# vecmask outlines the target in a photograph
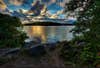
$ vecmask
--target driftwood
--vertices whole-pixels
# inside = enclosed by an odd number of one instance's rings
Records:
[[[9,48],[5,49],[0,49],[0,57],[1,57],[13,54],[17,54],[20,50],[20,48]]]

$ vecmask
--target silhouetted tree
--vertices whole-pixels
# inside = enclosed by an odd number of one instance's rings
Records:
[[[22,25],[19,19],[15,17],[10,16],[5,14],[0,14],[0,45],[1,49],[3,47],[18,47],[23,45],[25,37],[26,37],[25,33],[21,31]]]

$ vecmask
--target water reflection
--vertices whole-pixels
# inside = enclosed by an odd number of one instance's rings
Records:
[[[68,32],[73,28],[75,27],[73,26],[25,26],[24,29],[27,34],[28,35],[30,39],[39,38],[43,41],[41,42],[53,42],[57,41],[70,40],[73,38],[72,33]]]

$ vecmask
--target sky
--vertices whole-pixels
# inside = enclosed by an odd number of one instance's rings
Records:
[[[69,1],[70,0],[0,0],[0,12],[9,12],[11,16],[16,16],[22,18],[20,17],[25,17],[26,18],[28,16],[34,16],[32,17],[43,15],[41,14],[47,15],[49,15],[45,17],[56,19],[65,19],[66,17],[66,16],[63,12],[65,5],[65,3]],[[45,8],[46,12],[44,10],[44,13],[42,13],[42,12]],[[25,10],[27,12],[23,13]],[[74,19],[70,18],[72,22],[72,20]],[[22,13],[21,11],[19,10],[22,10]],[[46,14],[44,14],[45,12]]]
[[[0,9],[2,10],[7,9],[14,11],[16,11],[20,9],[29,10],[31,9],[32,5],[32,4],[36,3],[34,2],[38,0],[0,0],[0,7],[1,5]],[[46,5],[48,10],[53,11],[53,12],[58,11],[64,8],[60,6],[58,6],[62,3],[64,5],[64,0],[39,0]],[[2,1],[3,4],[1,4]],[[61,3],[59,3],[60,1]],[[60,4],[57,4],[58,3]],[[5,6],[5,7],[4,8],[4,6]]]

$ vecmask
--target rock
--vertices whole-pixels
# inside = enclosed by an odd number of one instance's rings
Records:
[[[38,45],[31,47],[28,51],[30,55],[34,56],[38,56],[42,55],[46,53],[45,47],[44,46],[40,44],[41,45]]]

